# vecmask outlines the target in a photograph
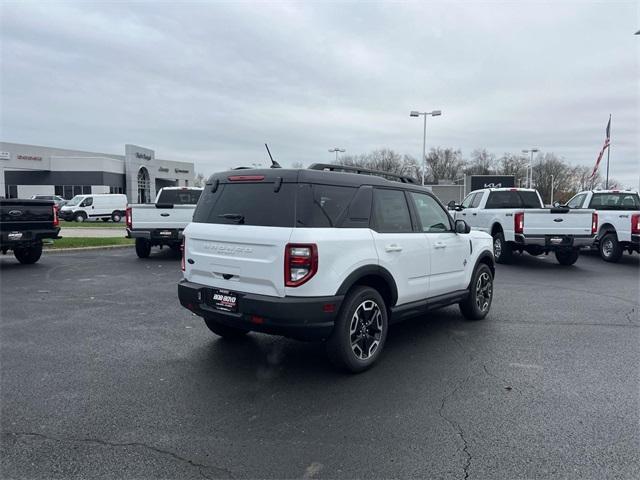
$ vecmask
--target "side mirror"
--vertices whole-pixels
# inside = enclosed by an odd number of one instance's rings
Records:
[[[448,202],[447,206],[449,210],[454,210],[456,206],[456,204],[455,200],[452,200]]]
[[[455,229],[456,233],[461,234],[466,234],[470,233],[471,229],[471,227],[463,220],[459,219],[455,221]]]
[[[557,207],[556,208],[560,206],[560,202],[556,201],[553,203],[553,207]]]

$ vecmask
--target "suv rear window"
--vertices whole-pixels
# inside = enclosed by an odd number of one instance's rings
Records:
[[[216,192],[211,192],[210,186],[206,187],[205,191],[194,213],[194,223],[239,224],[259,226],[314,228],[333,227],[337,226],[345,216],[352,199],[357,191],[355,187],[334,186],[313,184],[282,183],[278,190],[273,182],[262,183],[234,183],[220,184]]]
[[[173,189],[171,190],[163,190],[158,199],[157,203],[163,204],[186,205],[193,205],[197,204],[201,194],[201,190],[181,190]]]
[[[490,209],[498,209],[502,208],[506,209],[513,208],[541,208],[540,201],[536,192],[530,191],[495,191],[490,193],[485,208]]]
[[[601,210],[640,210],[640,203],[638,194],[633,193],[594,193],[590,202],[589,208],[593,208]]]

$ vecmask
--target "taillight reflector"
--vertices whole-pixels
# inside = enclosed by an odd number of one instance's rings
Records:
[[[598,214],[594,212],[592,214],[592,221],[591,232],[592,234],[596,234],[598,230]]]
[[[53,226],[58,228],[59,224],[58,209],[57,205],[54,204],[52,208],[53,210]]]
[[[183,236],[183,239],[181,247],[181,255],[182,253],[181,260],[181,269],[184,273],[185,269],[185,265],[186,247],[186,240]]]
[[[631,230],[632,234],[640,234],[640,214],[632,214],[631,219]]]
[[[229,175],[228,180],[232,182],[241,181],[260,181],[264,180],[265,177],[262,175],[237,175],[235,176],[230,176]]]
[[[130,229],[132,228],[132,211],[131,207],[127,206],[125,213],[125,219],[126,227]]]
[[[290,287],[296,287],[305,283],[309,280],[316,274],[318,267],[318,253],[316,244],[287,244],[285,248],[284,273],[285,279],[285,286]]]
[[[524,212],[518,212],[514,214],[514,232],[517,234],[522,234],[524,230]]]

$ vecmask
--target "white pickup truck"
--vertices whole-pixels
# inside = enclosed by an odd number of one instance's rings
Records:
[[[640,199],[637,192],[618,190],[596,190],[580,192],[567,202],[566,206],[572,209],[594,209],[597,215],[597,234],[594,244],[598,249],[602,258],[609,262],[617,262],[626,249],[630,254],[635,251],[640,253]]]
[[[154,204],[138,204],[128,206],[126,210],[126,225],[128,238],[135,238],[136,252],[139,258],[146,258],[150,255],[151,247],[167,245],[175,251],[180,251],[182,239],[182,231],[191,222],[195,208],[203,189],[196,187],[164,187],[159,191]]]
[[[580,247],[592,245],[595,237],[597,220],[593,210],[571,210],[567,207],[557,207],[545,209],[538,192],[532,189],[512,188],[490,188],[471,192],[459,206],[450,201],[449,208],[455,211],[455,219],[463,219],[474,229],[486,232],[492,235],[496,263],[510,263],[514,251],[525,252],[535,256],[553,251],[558,262],[563,265],[572,265],[578,260]]]

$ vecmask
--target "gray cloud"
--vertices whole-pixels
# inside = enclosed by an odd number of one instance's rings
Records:
[[[2,3],[1,29],[2,48],[1,123],[3,140],[93,150],[120,152],[125,142],[148,145],[161,157],[194,160],[198,169],[208,173],[229,166],[266,161],[262,143],[267,140],[283,164],[331,160],[327,149],[337,144],[353,154],[384,146],[417,156],[421,148],[421,124],[408,116],[408,110],[441,108],[445,115],[428,121],[428,145],[459,146],[465,153],[482,146],[498,154],[534,146],[561,155],[574,164],[592,165],[603,141],[606,121],[612,113],[612,175],[630,185],[638,185],[640,142],[639,76],[640,38],[634,35],[640,11],[636,1],[599,3],[362,3],[325,5],[318,3],[97,3]]]

